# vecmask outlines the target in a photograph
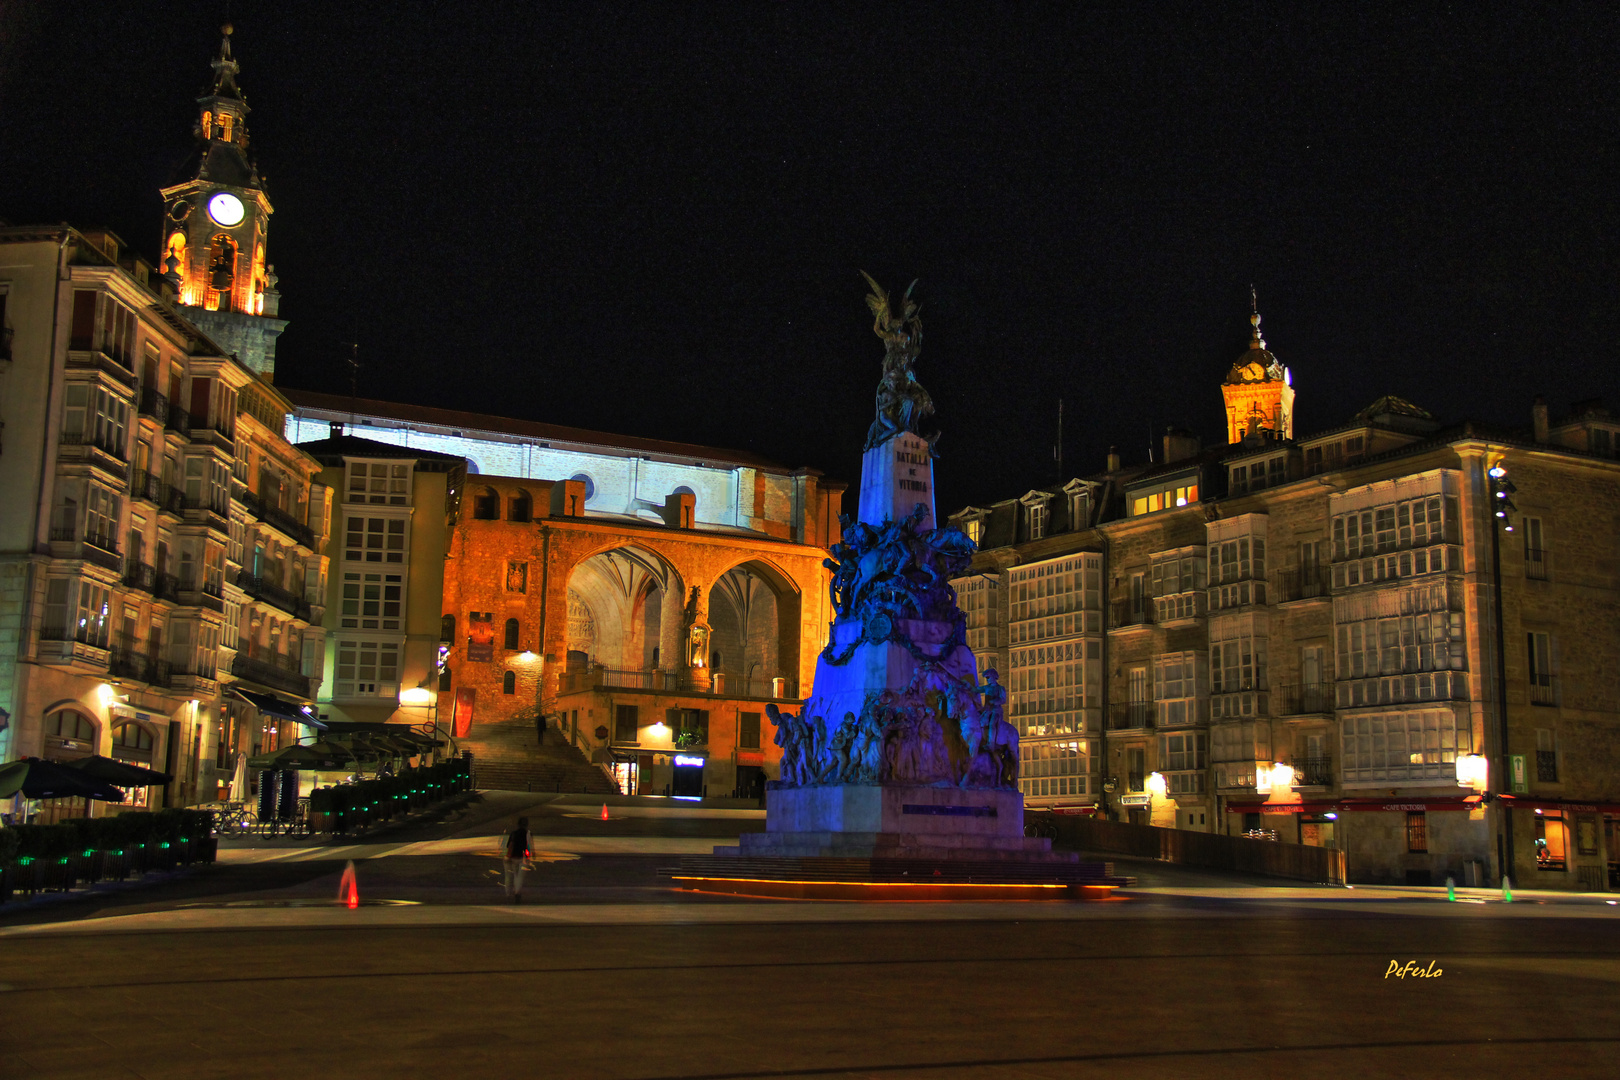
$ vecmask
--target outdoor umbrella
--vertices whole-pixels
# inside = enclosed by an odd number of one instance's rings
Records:
[[[22,786],[28,772],[28,764],[25,760],[0,765],[0,798],[8,798],[13,796]]]
[[[27,799],[43,799],[65,797],[79,797],[109,802],[123,802],[125,793],[109,783],[58,763],[30,757],[14,763],[26,766],[26,772],[17,788]],[[4,775],[4,782],[8,784],[15,778],[9,772]]]
[[[245,802],[247,798],[247,754],[239,753],[229,788],[227,802]]]
[[[253,767],[271,770],[286,771],[311,770],[324,767],[330,759],[311,746],[299,745],[291,745],[259,758],[252,759],[250,763]]]
[[[350,764],[357,763],[359,759],[355,751],[344,745],[326,740],[322,740],[304,748],[319,754],[324,762],[334,763],[336,767],[345,767]]]
[[[123,788],[152,786],[166,784],[173,779],[169,774],[103,756],[96,755],[73,762],[69,766],[92,777]]]

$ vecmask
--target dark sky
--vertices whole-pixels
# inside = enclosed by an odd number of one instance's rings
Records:
[[[941,511],[1051,483],[1056,399],[1066,400],[1065,473],[1095,472],[1110,443],[1140,461],[1152,428],[1175,422],[1221,438],[1219,380],[1246,343],[1249,283],[1257,285],[1268,343],[1294,373],[1301,433],[1334,424],[1385,391],[1408,396],[1444,417],[1523,422],[1538,391],[1560,412],[1570,400],[1606,394],[1620,407],[1616,18],[1608,5],[1282,5],[1229,4],[366,3],[238,0],[230,6],[255,152],[276,209],[269,239],[290,326],[280,343],[278,382],[346,392],[343,341],[361,342],[361,394],[756,450],[854,482],[881,358],[857,270],[898,288],[917,277],[926,334],[918,374],[939,405]],[[161,223],[157,189],[183,159],[225,3],[0,1],[0,219],[106,225],[155,256]]]

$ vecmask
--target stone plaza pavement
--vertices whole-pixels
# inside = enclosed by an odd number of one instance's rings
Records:
[[[761,901],[673,892],[662,873],[682,854],[723,842],[751,818],[682,812],[666,821],[626,812],[603,823],[575,804],[537,806],[527,796],[492,796],[459,820],[345,844],[233,840],[212,871],[154,886],[0,914],[0,1077],[286,1077],[536,1076],[612,1080],[741,1080],[748,1077],[1047,1078],[1068,1077],[1410,1077],[1512,1074],[1611,1078],[1620,1074],[1620,909],[1611,895],[1461,893],[1453,904],[1442,889],[1310,887],[1120,861],[1140,883],[1113,901],[930,904]],[[495,881],[494,839],[515,813],[531,813],[541,857],[521,905],[504,903]],[[363,902],[352,910],[335,903],[338,876],[353,859]]]

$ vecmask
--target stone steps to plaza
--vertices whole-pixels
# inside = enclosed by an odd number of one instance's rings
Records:
[[[538,739],[533,724],[524,720],[475,726],[469,735],[457,740],[458,748],[473,753],[474,786],[481,789],[544,792],[565,792],[610,795],[616,789],[601,768],[592,764],[558,731],[548,727],[544,739]]]

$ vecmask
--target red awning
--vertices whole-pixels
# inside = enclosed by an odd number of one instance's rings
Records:
[[[1401,812],[1406,811],[1467,811],[1482,806],[1481,796],[1473,795],[1456,797],[1406,798],[1394,797],[1381,799],[1363,798],[1347,798],[1332,802],[1269,803],[1228,803],[1228,813],[1290,814],[1360,811]]]
[[[736,763],[740,765],[755,766],[760,766],[764,764],[764,755],[762,751],[747,751],[739,750],[737,753]]]
[[[1566,800],[1506,795],[1498,796],[1503,806],[1515,809],[1564,811],[1613,814],[1620,814],[1620,804],[1610,803],[1592,803]]]

